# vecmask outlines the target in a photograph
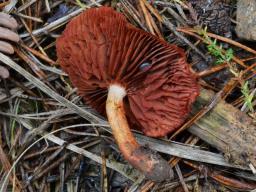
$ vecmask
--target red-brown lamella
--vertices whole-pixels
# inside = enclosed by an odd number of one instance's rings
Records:
[[[61,66],[69,76],[74,86],[78,88],[79,93],[84,99],[87,104],[104,114],[108,88],[112,84],[119,84],[125,87],[127,92],[125,107],[128,112],[126,115],[129,121],[137,124],[146,135],[154,137],[163,136],[177,129],[181,126],[190,110],[192,104],[199,93],[199,88],[195,76],[190,70],[183,50],[129,24],[123,15],[106,6],[99,8],[93,8],[84,12],[71,21],[67,26],[61,37],[57,39],[57,55]]]

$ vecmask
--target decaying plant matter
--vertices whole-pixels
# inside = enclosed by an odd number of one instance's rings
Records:
[[[188,129],[191,133],[197,136],[211,145],[223,152],[225,156],[228,161],[238,165],[246,166],[250,165],[251,166],[256,167],[256,152],[255,148],[256,140],[256,127],[253,119],[249,117],[245,114],[223,100],[221,99],[215,107]],[[207,90],[202,89],[196,103],[193,107],[193,111],[195,112],[208,102],[214,97],[212,92]]]
[[[125,114],[127,114],[129,121],[135,126],[141,129],[146,135],[156,137],[163,136],[178,129],[185,119],[199,91],[195,76],[191,72],[185,60],[185,55],[183,51],[174,45],[169,44],[148,33],[138,29],[127,22],[124,16],[116,12],[112,8],[103,7],[96,9],[90,9],[77,17],[69,23],[63,34],[57,41],[57,54],[61,65],[68,74],[75,87],[77,87],[80,94],[88,104],[92,106],[104,115],[106,106],[106,113],[114,135],[119,147],[125,158],[135,167],[142,171],[148,178],[161,181],[170,178],[172,174],[168,164],[158,156],[138,144],[131,132],[126,119]]]
[[[200,25],[207,26],[209,30],[210,31],[223,36],[230,37],[231,35],[231,27],[230,10],[230,6],[225,1],[213,0],[203,1],[205,0],[190,0],[196,12],[198,21]]]

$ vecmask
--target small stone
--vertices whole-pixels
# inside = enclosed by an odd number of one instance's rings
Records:
[[[237,5],[237,13],[236,17],[237,25],[235,30],[236,30],[237,35],[241,38],[248,40],[256,40],[256,1],[254,0],[238,0]]]

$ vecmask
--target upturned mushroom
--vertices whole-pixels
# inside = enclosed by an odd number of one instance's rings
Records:
[[[19,40],[19,35],[11,30],[16,30],[16,29],[18,26],[18,24],[14,18],[9,15],[5,13],[0,12],[0,52],[2,52],[8,54],[12,54],[14,53],[14,49],[13,46],[7,41],[18,42]],[[1,79],[5,79],[9,77],[9,75],[10,75],[8,70],[6,67],[0,66],[0,82],[1,80]]]
[[[198,94],[199,90],[195,75],[190,70],[183,50],[129,24],[123,15],[108,7],[101,7],[99,8],[91,8],[73,19],[67,26],[61,37],[58,38],[56,43],[58,60],[61,66],[69,76],[74,86],[78,88],[79,93],[87,104],[94,108],[102,114],[107,116],[109,122],[115,139],[125,159],[136,168],[143,172],[147,178],[157,181],[161,181],[173,178],[173,173],[167,162],[154,152],[138,144],[129,127],[129,124],[136,128],[141,129],[146,135],[154,137],[164,136],[176,130],[181,126],[190,110],[191,106]]]
[[[19,42],[19,35],[13,31],[17,29],[18,25],[15,19],[9,15],[5,13],[0,12],[0,52],[6,53],[9,54],[13,54],[14,52],[14,50],[11,44],[5,41]]]

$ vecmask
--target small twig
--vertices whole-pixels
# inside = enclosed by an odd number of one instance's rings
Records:
[[[21,6],[17,9],[17,12],[20,12],[26,9],[31,6],[31,5],[37,1],[38,0],[32,0],[30,1],[29,1]]]
[[[20,13],[15,13],[13,14],[23,18],[31,20],[37,22],[42,23],[43,21],[41,18],[33,17]]]
[[[150,15],[145,6],[145,5],[142,0],[138,2],[140,2],[140,5],[145,17],[146,23],[148,27],[150,32],[155,35],[155,33],[151,22]]]
[[[29,33],[34,42],[42,53],[42,54],[47,55],[44,50],[40,45],[38,42],[38,41],[34,35],[32,34],[30,29],[26,23],[23,18],[20,18],[21,21],[26,29]]]
[[[7,156],[2,147],[2,142],[0,142],[0,160],[2,168],[7,172],[9,169],[10,171],[11,165],[11,164]],[[18,178],[17,178],[15,174],[11,175],[9,179],[11,183],[15,180],[16,185],[12,187],[15,189],[15,191],[19,192],[17,191],[21,191],[22,187],[21,183]]]
[[[176,20],[184,26],[187,26],[186,21],[182,18],[170,7],[167,8],[168,13],[172,15]]]
[[[207,33],[208,36],[213,38],[227,43],[235,46],[245,50],[256,55],[256,50],[253,49],[238,42],[228,38],[221,36],[208,32]],[[177,28],[177,31],[185,32],[188,31],[196,33],[197,31],[196,29],[190,28]]]
[[[45,4],[47,12],[50,13],[51,11],[50,4],[49,6],[49,1],[47,0],[45,0]]]
[[[167,18],[163,17],[163,24],[167,26],[174,34],[176,36],[179,38],[198,54],[206,61],[208,61],[208,58],[192,43],[185,37],[182,35],[177,31],[175,26],[170,22],[169,21]]]
[[[236,180],[232,178],[227,178],[229,177],[224,176],[218,172],[216,171],[207,171],[207,173],[210,177],[219,182],[227,186],[241,190],[251,190],[256,188],[256,184],[251,184]],[[200,169],[200,167],[194,163],[186,161],[182,161],[186,164],[198,170]],[[206,168],[208,167],[204,166],[205,169],[208,169]]]
[[[7,56],[3,55],[5,54],[0,53],[0,60],[7,65],[11,67],[23,76],[33,84],[45,93],[51,97],[55,99],[66,106],[72,108],[70,109],[74,110],[80,115],[86,119],[91,122],[96,122],[94,123],[102,122],[102,120],[96,116],[91,113],[84,110],[71,102],[50,89],[50,88],[41,81],[29,73],[13,61]]]
[[[21,46],[25,49],[41,59],[51,64],[52,65],[56,65],[57,63],[51,59],[46,55],[42,54],[36,50],[32,48],[31,48],[26,45],[22,43],[19,45]]]
[[[73,18],[85,10],[82,8],[80,8],[65,16],[60,18],[61,19],[56,20],[49,24],[39,29],[37,29],[31,32],[32,35],[37,36],[47,33],[54,29],[56,29],[57,26],[63,25]],[[23,38],[30,36],[29,32],[24,34],[21,34],[20,37]],[[104,1],[105,0],[99,0],[95,3],[100,3]],[[88,5],[90,7],[96,4],[94,3],[92,3]]]
[[[175,169],[177,173],[183,188],[184,192],[189,192],[189,191],[183,177],[179,166],[178,163],[175,167]]]

